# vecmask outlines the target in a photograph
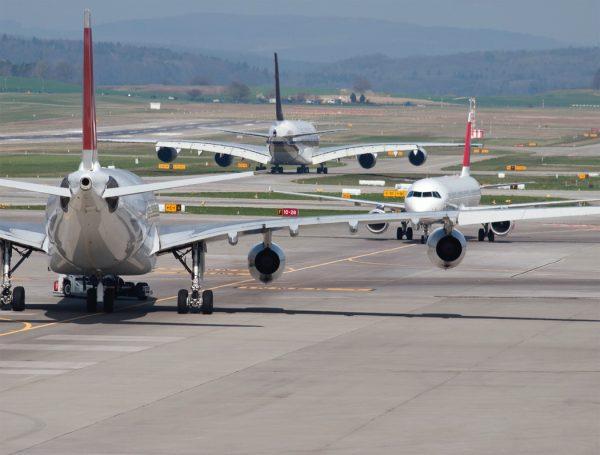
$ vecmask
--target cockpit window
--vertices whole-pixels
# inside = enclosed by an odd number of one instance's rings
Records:
[[[413,197],[418,198],[422,197],[422,193],[418,191],[414,191],[413,193]]]
[[[414,197],[413,196],[413,191],[409,191],[411,192],[408,192],[407,197],[408,198]]]
[[[439,193],[437,192],[433,192],[433,197],[436,198],[441,199],[441,197]]]
[[[433,197],[432,192],[423,192],[422,197],[425,198],[429,198]]]

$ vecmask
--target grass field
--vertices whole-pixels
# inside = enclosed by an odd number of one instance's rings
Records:
[[[600,157],[582,156],[542,156],[530,154],[512,154],[510,155],[499,156],[479,161],[473,162],[471,166],[472,170],[477,171],[504,171],[507,165],[523,165],[527,166],[528,170],[543,171],[554,171],[558,172],[563,171],[600,171]],[[443,169],[447,171],[455,171],[460,170],[460,165],[454,165]]]

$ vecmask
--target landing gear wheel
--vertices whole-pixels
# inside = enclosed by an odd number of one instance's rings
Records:
[[[321,174],[322,172],[322,168],[318,167],[317,170],[317,174]]]
[[[87,312],[94,313],[97,311],[97,290],[96,288],[92,288],[87,290],[86,299],[86,308]]]
[[[407,240],[409,240],[409,241],[413,239],[413,229],[412,227],[408,227],[406,230],[405,235]]]
[[[323,168],[323,173],[326,174],[328,174],[328,168],[326,167]]]
[[[63,293],[65,297],[70,297],[72,289],[71,288],[71,283],[68,281],[63,284]]]
[[[115,289],[113,288],[107,288],[104,290],[103,297],[103,311],[106,313],[112,313],[114,310],[115,293]]]
[[[202,294],[202,301],[201,310],[202,314],[212,314],[213,312],[213,291],[211,290],[205,290]]]
[[[178,314],[185,314],[189,313],[188,298],[188,292],[186,289],[182,289],[178,291],[177,302],[177,310]]]
[[[22,286],[18,286],[13,289],[12,300],[11,306],[13,311],[19,312],[25,310],[25,291]]]
[[[284,169],[282,168],[284,167],[279,167],[277,171],[279,174],[283,174]]]
[[[494,242],[495,240],[495,235],[493,231],[491,230],[489,230],[487,234],[488,240],[490,242]]]
[[[426,243],[426,239],[425,235],[421,235],[420,242],[421,244],[425,244]]]
[[[485,230],[482,228],[480,228],[478,232],[478,241],[480,242],[484,241],[486,234]]]
[[[147,300],[147,295],[145,291],[145,287],[149,285],[148,284],[143,282],[140,282],[135,285],[135,296],[139,299],[137,300],[143,301]]]
[[[404,236],[404,231],[402,227],[398,227],[396,232],[396,236],[397,240],[402,240]]]

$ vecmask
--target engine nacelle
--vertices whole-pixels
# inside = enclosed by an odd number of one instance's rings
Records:
[[[169,163],[173,161],[177,158],[179,152],[176,148],[170,147],[160,147],[157,151],[157,156],[159,160],[165,163]]]
[[[226,167],[230,166],[233,160],[233,156],[231,155],[217,153],[214,155],[214,159],[216,163],[217,164],[221,167]]]
[[[264,243],[259,243],[252,248],[248,255],[248,265],[251,276],[257,280],[266,283],[273,281],[281,276],[285,268],[285,263],[286,259],[282,249],[278,245],[271,243],[270,247],[266,247]]]
[[[510,221],[503,221],[499,222],[494,222],[490,224],[490,229],[495,235],[500,236],[505,236],[509,234],[513,230],[514,226],[514,222]]]
[[[384,222],[380,223],[377,223],[367,224],[367,229],[372,233],[377,234],[381,234],[385,232],[388,228],[389,224],[390,223]],[[369,212],[369,214],[384,214],[385,212],[384,210],[377,208],[376,208]]]
[[[371,153],[367,153],[363,154],[357,155],[357,158],[358,162],[362,168],[369,169],[373,168],[375,166],[377,159],[376,155]]]
[[[464,236],[460,231],[454,229],[448,235],[443,227],[435,230],[429,237],[427,242],[428,250],[428,256],[432,263],[441,268],[446,269],[456,267],[464,258],[466,250],[466,240]]]
[[[427,158],[427,152],[422,148],[418,148],[418,149],[410,151],[408,155],[409,162],[413,165],[416,166],[420,166],[424,164],[426,162]]]

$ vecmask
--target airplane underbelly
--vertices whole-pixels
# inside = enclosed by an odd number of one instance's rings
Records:
[[[284,144],[274,144],[271,149],[271,153],[273,157],[272,164],[283,165],[299,165],[304,164],[306,165],[311,164],[310,154],[307,148],[296,145]]]
[[[136,219],[128,210],[118,209],[113,213],[91,207],[83,212],[71,211],[63,212],[59,207],[49,224],[49,236],[51,240],[50,267],[54,272],[69,274],[93,274],[97,273],[130,275],[149,273],[157,260],[150,254],[156,229],[147,233],[147,224],[142,220]]]

